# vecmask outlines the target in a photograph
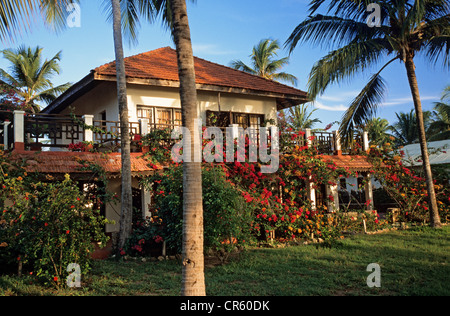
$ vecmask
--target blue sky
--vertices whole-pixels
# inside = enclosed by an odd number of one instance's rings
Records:
[[[189,15],[194,52],[196,56],[227,66],[234,59],[240,59],[247,63],[252,49],[261,39],[272,38],[284,43],[296,26],[307,17],[308,0],[198,0],[196,4],[188,4]],[[22,44],[33,47],[38,45],[44,48],[44,55],[49,58],[62,50],[61,75],[54,78],[55,83],[76,82],[88,74],[91,69],[114,60],[114,49],[111,23],[107,21],[102,5],[104,0],[81,0],[81,27],[69,28],[59,34],[54,33],[39,25],[31,32],[17,39],[14,44],[2,47],[16,47]],[[322,127],[331,122],[339,121],[348,105],[366,83],[376,68],[354,78],[348,82],[330,87],[314,106],[319,109],[314,115],[324,122],[316,127]],[[377,113],[379,117],[388,119],[391,123],[395,123],[395,112],[409,112],[413,107],[405,69],[402,63],[393,63],[382,74],[387,83],[389,91],[384,103]],[[441,69],[440,64],[434,67],[424,61],[419,55],[416,59],[417,74],[424,110],[432,109],[433,103],[438,101],[445,86],[450,84],[449,72]],[[284,70],[295,75],[300,79],[297,88],[306,91],[308,75],[314,63],[327,53],[328,50],[308,45],[299,45],[291,56],[290,64]],[[150,26],[146,21],[142,21],[137,45],[131,46],[125,42],[125,55],[128,56],[166,46],[174,47],[169,32],[158,23]],[[279,56],[283,57],[288,54],[286,50],[280,50]],[[0,67],[5,68],[7,64],[0,59]]]

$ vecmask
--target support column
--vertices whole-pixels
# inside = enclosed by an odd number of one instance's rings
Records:
[[[363,132],[363,150],[364,152],[368,152],[370,148],[369,145],[369,143],[368,132],[364,131],[366,132]]]
[[[335,154],[338,155],[342,155],[341,137],[340,136],[339,131],[334,131],[333,134],[334,134],[335,144]]]
[[[312,134],[311,129],[309,129],[309,128],[305,130],[305,136],[308,147],[309,148],[311,148],[313,143],[311,139]]]
[[[18,151],[24,151],[25,149],[25,122],[24,118],[25,114],[25,111],[14,111],[14,149]]]
[[[3,131],[4,143],[3,141],[4,146],[4,150],[8,150],[9,148],[9,141],[8,128],[11,123],[12,122],[6,121],[2,123],[3,125]]]
[[[338,181],[334,181],[335,180],[334,178],[332,181],[336,182],[335,183],[335,185],[326,184],[327,203],[327,207],[329,212],[331,213],[338,212],[340,208],[339,201],[339,194],[338,189],[339,191],[339,185]],[[330,197],[332,197],[333,201],[330,201]]]
[[[88,142],[92,142],[94,141],[93,132],[91,129],[85,129],[84,136],[84,141]],[[85,115],[81,118],[83,118],[84,122],[87,126],[93,126],[94,115]]]
[[[232,134],[233,140],[236,139],[238,139],[239,135],[239,125],[237,124],[232,124],[228,127],[232,128]]]
[[[376,209],[374,207],[373,190],[372,177],[370,173],[369,173],[364,177],[366,178],[365,189],[365,197],[366,201],[367,205],[367,210],[372,210]],[[370,202],[367,203],[367,200],[368,201]]]
[[[316,210],[316,195],[314,185],[314,183],[310,182],[308,182],[307,185],[307,197],[311,202],[312,210]]]
[[[139,120],[140,126],[140,130],[141,136],[146,136],[149,132],[149,127],[148,129],[149,124],[149,120],[147,119],[141,119]]]
[[[142,211],[143,219],[146,220],[151,218],[152,214],[150,211],[150,207],[152,200],[152,192],[142,187],[142,195],[141,193],[142,199]]]

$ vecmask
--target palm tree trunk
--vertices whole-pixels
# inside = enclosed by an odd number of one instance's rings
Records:
[[[182,295],[187,296],[205,296],[203,234],[202,178],[201,162],[196,162],[192,158],[189,162],[185,161],[183,164],[183,252]],[[186,4],[185,0],[170,0],[173,19],[173,36],[177,51],[180,86],[180,94],[182,110],[182,118],[183,126],[190,130],[192,136],[196,127],[194,123],[198,116],[197,96],[194,63],[192,46]],[[195,156],[195,142],[199,142],[199,140],[193,140],[191,154]]]
[[[118,101],[120,117],[121,149],[122,171],[121,215],[120,220],[120,225],[118,249],[122,249],[131,232],[132,222],[132,188],[131,183],[132,179],[131,172],[130,144],[129,123],[126,83],[126,78],[122,38],[121,27],[121,14],[119,0],[111,0],[113,11],[114,42],[116,58],[117,85]]]
[[[412,55],[407,55],[405,59],[405,64],[408,78],[413,98],[416,114],[417,123],[419,130],[419,138],[422,155],[423,167],[426,180],[427,190],[429,200],[430,220],[431,226],[436,228],[441,227],[441,223],[437,205],[432,172],[429,159],[425,130],[423,114],[419,91],[415,70],[415,66]]]

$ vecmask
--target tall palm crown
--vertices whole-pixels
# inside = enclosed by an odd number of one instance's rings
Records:
[[[389,141],[389,140],[392,135],[388,133],[390,129],[389,123],[386,119],[382,119],[382,118],[377,117],[372,119],[366,124],[365,128],[368,133],[369,140],[371,145],[376,145],[380,146]]]
[[[15,50],[9,49],[2,51],[3,57],[11,63],[10,72],[0,68],[0,85],[10,91],[14,91],[24,104],[26,109],[36,113],[39,112],[39,102],[50,103],[70,87],[71,83],[66,83],[58,86],[54,86],[51,80],[53,76],[60,73],[60,67],[59,62],[61,58],[61,52],[57,53],[54,57],[49,60],[43,60],[42,52],[43,48],[37,47],[34,49],[21,47]]]
[[[442,59],[444,68],[450,68],[450,4],[448,0],[330,0],[325,15],[315,13],[324,7],[325,0],[311,0],[310,5],[310,16],[296,28],[286,42],[292,51],[299,42],[308,41],[334,49],[315,64],[310,74],[308,85],[308,91],[312,99],[323,93],[329,85],[352,77],[356,74],[367,69],[381,61],[382,57],[390,56],[391,58],[378,72],[374,74],[358,96],[353,101],[342,119],[340,129],[341,139],[350,144],[355,127],[362,125],[376,113],[377,106],[383,101],[386,85],[380,74],[389,64],[396,60],[402,61],[405,66],[415,108],[419,138],[430,206],[430,222],[433,227],[441,227],[428,152],[422,108],[415,69],[414,57],[419,53],[424,53],[428,60],[435,64]],[[370,16],[367,11],[369,7],[379,8],[379,23],[374,27],[369,20]]]
[[[312,118],[313,113],[318,110],[316,109],[309,111],[310,104],[302,104],[291,108],[287,110],[289,115],[288,118],[288,122],[289,126],[295,130],[302,130],[306,129],[311,128],[317,123],[323,123],[317,118]]]
[[[436,140],[441,140],[450,139],[450,85],[444,89],[443,95],[440,102],[435,103],[434,110],[434,116],[433,120],[430,125],[430,131],[432,135],[429,140],[432,141]]]
[[[125,34],[136,37],[139,24],[139,18],[143,17],[152,23],[155,18],[160,17],[165,26],[169,28],[176,47],[180,84],[180,94],[183,126],[192,131],[197,128],[194,123],[197,117],[197,94],[195,80],[195,73],[190,30],[186,5],[186,0],[111,0],[114,10],[109,10],[113,17],[115,34],[119,35],[120,27],[117,27],[120,23],[125,30]],[[203,244],[203,205],[201,163],[191,162],[184,162],[183,167],[183,248],[182,255],[183,259],[182,280],[182,295],[189,296],[205,296]],[[116,60],[123,65],[123,57],[117,48]],[[196,141],[192,141],[191,153],[195,153]],[[117,36],[115,41],[117,47],[122,43],[118,39],[122,36]],[[120,78],[125,81],[124,74]]]
[[[250,66],[246,65],[242,60],[235,60],[231,62],[231,67],[271,80],[288,82],[294,85],[297,85],[297,79],[294,75],[278,71],[289,63],[289,57],[285,57],[280,59],[276,59],[277,52],[280,48],[278,40],[265,39],[260,41],[253,49],[251,56],[250,54],[252,65]]]
[[[68,4],[76,3],[80,0],[2,0],[0,3],[0,41],[12,40],[19,34],[30,29],[31,23],[37,15],[41,15],[41,16],[46,24],[55,30],[59,30],[65,27],[65,21],[70,12],[66,10]]]
[[[408,113],[401,112],[396,114],[397,120],[390,128],[397,140],[400,145],[406,145],[416,143],[419,141],[419,132],[418,132],[416,115],[413,109]],[[426,127],[428,127],[431,115],[431,112],[424,112],[424,122]]]
[[[306,42],[336,48],[316,63],[311,71],[308,84],[308,92],[313,99],[324,92],[329,85],[350,78],[376,64],[385,56],[393,57],[377,73],[372,76],[369,82],[351,104],[349,109],[343,117],[341,127],[341,137],[347,137],[355,127],[364,123],[374,115],[378,105],[382,102],[386,86],[384,81],[380,74],[384,68],[395,60],[400,60],[405,62],[409,59],[413,59],[418,52],[423,52],[431,62],[435,63],[441,58],[445,67],[450,68],[450,6],[448,0],[331,0],[327,9],[327,15],[315,14],[323,5],[326,0],[313,0],[310,4],[310,13],[314,14],[297,26],[285,44],[293,51],[299,42]],[[367,8],[370,3],[379,4],[381,11],[380,27],[370,27],[367,20],[368,16]]]

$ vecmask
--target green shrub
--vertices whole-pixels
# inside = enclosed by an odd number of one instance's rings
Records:
[[[91,201],[87,200],[74,181],[67,175],[63,181],[40,182],[29,176],[25,172],[20,176],[9,174],[2,168],[0,176],[0,183],[2,190],[0,194],[0,205],[2,205],[0,217],[0,263],[7,265],[15,264],[22,266],[24,273],[34,275],[48,284],[59,286],[65,284],[65,278],[70,274],[66,270],[69,264],[78,264],[83,276],[90,270],[93,241],[106,245],[107,238],[102,230],[106,221],[97,210],[93,209]]]
[[[205,250],[223,251],[228,253],[238,246],[244,246],[252,240],[252,211],[238,190],[226,179],[225,174],[220,166],[203,166],[203,200],[204,222],[204,242]],[[148,187],[154,185],[155,208],[152,212],[152,218],[146,225],[135,230],[133,235],[130,239],[126,250],[126,254],[147,254],[145,245],[153,243],[159,244],[164,240],[167,244],[168,249],[176,253],[182,253],[183,196],[183,166],[171,166],[162,174],[146,179],[144,184]]]

